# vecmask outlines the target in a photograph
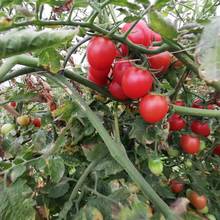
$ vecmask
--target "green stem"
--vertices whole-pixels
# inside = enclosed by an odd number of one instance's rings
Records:
[[[120,134],[119,124],[118,119],[118,107],[117,103],[115,103],[114,107],[113,111],[114,109],[114,114],[113,112],[114,116],[114,128],[115,138],[118,143],[121,143]]]
[[[220,111],[218,110],[213,110],[201,109],[188,107],[184,107],[180,106],[172,105],[174,112],[181,114],[186,115],[205,117],[211,117],[220,118]]]
[[[33,67],[38,67],[38,62],[39,62],[38,58],[35,58],[28,55],[26,55],[22,54],[24,55],[19,55],[8,58],[5,61],[1,66],[0,69],[0,81],[16,64],[18,64]]]
[[[167,205],[157,194],[149,184],[138,171],[134,166],[127,156],[126,151],[122,144],[118,144],[117,142],[113,141],[105,128],[100,120],[97,116],[85,102],[73,87],[66,81],[64,77],[60,76],[52,76],[48,76],[55,81],[59,85],[63,87],[67,87],[71,96],[74,100],[77,103],[93,125],[106,145],[109,151],[112,156],[125,170],[134,182],[140,187],[142,191],[145,195],[164,215],[167,220],[177,220],[178,218],[171,210]]]
[[[77,195],[79,190],[85,181],[87,177],[93,170],[97,165],[100,161],[101,160],[99,157],[99,159],[92,161],[80,177],[75,186],[70,196],[68,201],[64,204],[64,206],[59,215],[59,218],[57,219],[63,220],[61,219],[66,219],[66,217],[68,213],[68,211],[72,208],[73,204],[73,200],[75,199]]]

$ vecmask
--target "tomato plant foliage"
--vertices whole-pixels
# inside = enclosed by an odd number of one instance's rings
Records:
[[[154,2],[139,0],[135,1],[119,0],[74,0],[2,0],[0,4],[0,190],[0,220],[38,220],[49,219],[112,220],[165,219],[169,220],[190,219],[206,220],[211,219],[220,219],[220,174],[220,137],[219,120],[220,116],[219,65],[220,49],[219,32],[219,18],[215,15],[220,2],[214,0],[202,1],[179,1],[159,0]]]

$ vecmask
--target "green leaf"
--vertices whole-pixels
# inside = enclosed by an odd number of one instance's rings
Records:
[[[196,52],[197,60],[199,64],[199,73],[202,79],[203,79],[208,83],[212,85],[216,86],[217,89],[220,90],[220,41],[220,17],[215,17],[210,24],[205,27],[199,44],[198,44]]]
[[[24,1],[22,0],[0,0],[0,7],[7,6],[11,4],[18,5],[19,5]]]
[[[62,158],[60,157],[50,157],[48,161],[48,164],[49,172],[52,182],[57,183],[60,181],[64,174],[65,170],[64,162]]]
[[[58,198],[63,196],[68,192],[69,188],[69,183],[67,181],[63,181],[54,186],[50,188],[49,187],[48,197],[51,198]]]
[[[146,220],[148,219],[147,215],[146,206],[144,204],[140,202],[138,202],[134,203],[131,207],[131,209],[127,207],[123,208],[120,213],[119,216],[120,216],[119,219],[122,220]]]
[[[78,29],[76,30],[50,30],[36,31],[28,29],[23,30],[10,32],[0,37],[0,58],[4,58],[23,53],[37,50],[41,49],[48,48],[55,45],[59,45],[65,42],[71,41],[74,36],[78,31]]]
[[[26,166],[25,166],[21,164],[21,165],[16,166],[11,172],[10,175],[12,183],[13,182],[15,182],[19,176],[20,177],[26,170]]]
[[[52,48],[48,48],[41,51],[39,55],[39,64],[41,65],[50,72],[53,73],[57,73],[61,68],[61,61],[63,58],[58,52],[56,49],[51,47]]]
[[[170,0],[157,0],[154,5],[155,8],[159,10],[160,9],[164,7]]]
[[[169,21],[164,19],[162,15],[159,12],[152,10],[149,13],[149,23],[151,28],[155,31],[162,35],[162,37],[172,40],[177,38],[178,34],[175,27]]]
[[[86,7],[90,4],[88,0],[75,0],[73,4],[74,4],[74,8]]]
[[[0,192],[1,190],[0,197],[0,219],[5,220],[13,220],[18,219],[27,220],[31,220],[35,219],[35,211],[34,207],[35,203],[33,199],[31,198],[32,192],[32,190],[27,186],[25,181],[21,180],[17,181],[9,187],[3,187],[3,185],[0,186]]]
[[[38,130],[34,135],[33,133],[32,139],[32,143],[34,147],[34,150],[38,152],[45,148],[46,146],[47,136],[46,138],[47,133],[43,130]]]

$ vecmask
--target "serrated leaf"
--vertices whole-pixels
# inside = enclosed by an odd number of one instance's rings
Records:
[[[149,23],[151,28],[156,32],[157,32],[162,35],[162,37],[172,40],[177,38],[178,34],[176,29],[172,23],[164,18],[159,12],[152,10],[149,13]]]
[[[28,29],[24,29],[26,30],[15,31],[11,31],[0,37],[0,58],[4,58],[23,53],[37,50],[41,49],[48,48],[55,45],[59,45],[65,42],[71,41],[74,36],[78,31],[78,29],[74,30],[50,30],[36,31]]]
[[[32,139],[32,143],[34,147],[34,150],[38,152],[39,151],[40,151],[46,147],[47,135],[45,131],[43,130],[38,130],[34,135],[33,133]]]
[[[21,165],[16,166],[11,172],[10,175],[11,181],[14,182],[18,179],[17,178],[21,176],[26,170],[26,166],[25,166],[21,164]]]
[[[114,175],[122,171],[123,171],[123,169],[116,161],[111,158],[107,158],[109,159],[106,159],[102,161],[96,166],[96,170],[99,171],[104,171],[104,176],[107,177],[111,175]]]
[[[60,181],[64,174],[65,170],[64,162],[62,158],[60,157],[50,157],[48,161],[48,166],[49,172],[52,182],[57,183]]]
[[[63,58],[58,52],[56,49],[51,47],[52,48],[48,48],[41,51],[39,55],[39,64],[41,65],[50,72],[53,73],[57,73],[61,68],[61,61]]]
[[[31,198],[32,190],[27,186],[25,181],[21,180],[17,181],[9,187],[3,187],[3,185],[0,186],[1,193],[0,194],[0,219],[5,220],[13,220],[17,219],[28,220],[34,220],[35,218],[35,208],[34,210],[35,201]]]
[[[207,82],[210,84],[216,83],[220,82],[220,17],[215,17],[210,24],[205,27],[196,51],[197,60],[199,64],[199,73],[201,77],[202,78]],[[218,88],[220,87],[219,85]]]

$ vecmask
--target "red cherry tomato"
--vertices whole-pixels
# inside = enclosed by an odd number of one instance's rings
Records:
[[[210,135],[210,129],[208,123],[202,122],[198,120],[194,120],[191,125],[191,130],[195,133],[203,136],[206,137]]]
[[[213,151],[213,154],[220,156],[220,144],[216,146]]]
[[[16,107],[17,103],[15,102],[10,102],[10,106],[14,108]]]
[[[52,102],[47,103],[49,104],[50,111],[53,111],[57,109],[57,107],[56,103],[52,101]]]
[[[171,180],[170,183],[170,187],[172,191],[172,192],[177,193],[179,193],[183,191],[184,187],[184,183],[181,182],[176,180]]]
[[[161,42],[162,40],[162,39],[161,35],[153,31],[152,32],[152,41]]]
[[[101,37],[95,36],[97,37],[93,37],[90,41],[87,48],[87,58],[89,63],[94,69],[101,70],[105,70],[110,68],[112,63],[116,56],[117,52],[116,46],[115,45],[112,41],[107,38],[103,37]]]
[[[109,92],[113,95],[112,96],[119,100],[126,100],[127,98],[127,97],[124,93],[119,83],[113,80],[110,84],[108,90],[109,88]]]
[[[108,78],[109,77],[103,78],[96,78],[90,73],[88,73],[88,79],[97,85],[101,87],[105,86],[106,84],[107,86]]]
[[[148,26],[144,20],[140,20],[137,24],[136,26],[141,29],[143,30],[145,37],[145,42],[144,46],[150,46],[152,42],[152,31]]]
[[[142,97],[150,91],[152,87],[153,82],[153,78],[150,72],[146,70],[143,70],[139,68],[135,67],[129,67],[125,73],[123,74],[122,81],[122,88],[126,96],[127,96],[132,99],[136,99]]]
[[[181,100],[177,100],[174,104],[178,106],[185,106],[185,102]]]
[[[110,71],[110,68],[105,70],[98,70],[94,69],[91,65],[89,68],[89,72],[93,77],[97,79],[97,78],[102,79],[106,79],[107,78]]]
[[[178,114],[173,114],[168,120],[170,126],[170,130],[173,131],[178,131],[184,128],[186,124],[186,121]]]
[[[132,65],[129,61],[122,58],[122,59],[119,60],[114,64],[112,72],[113,76],[113,80],[121,85],[123,75],[125,71],[128,71],[126,70],[130,67],[132,67]]]
[[[193,191],[189,193],[188,198],[193,206],[197,209],[201,210],[202,209],[206,207],[207,203],[207,199],[205,195],[201,195],[201,197],[197,192]]]
[[[149,46],[151,43],[151,34],[146,32],[146,29],[147,25],[145,26],[143,22],[138,22],[138,23],[132,30],[128,35],[128,39],[135,44],[146,46]],[[125,33],[126,32],[131,28],[132,24],[133,23],[127,23],[122,27],[121,31]]]
[[[180,139],[180,146],[185,153],[191,154],[195,154],[199,152],[200,150],[200,142],[199,138],[193,136],[188,134],[184,134],[186,135],[182,135]]]
[[[139,105],[139,108],[140,114],[145,121],[151,123],[155,123],[160,121],[164,118],[168,111],[169,107],[166,97],[159,95],[150,94],[145,96],[144,96]]]
[[[35,118],[32,120],[32,124],[37,128],[40,128],[41,126],[41,118]]]
[[[215,105],[211,104],[208,104],[207,109],[212,110],[216,109],[215,108]]]
[[[147,58],[149,64],[152,69],[157,72],[156,75],[159,75],[159,73],[165,73],[168,69],[171,63],[171,57],[169,52],[166,51],[164,52],[153,55],[148,55]],[[159,48],[157,47],[150,47],[152,48],[149,48],[153,50]]]
[[[127,45],[123,44],[121,45],[120,46],[120,51],[123,57],[124,56],[125,57],[126,55],[127,57],[129,53],[129,49]]]
[[[202,109],[205,107],[201,104],[203,104],[203,100],[199,98],[197,98],[193,101],[192,106],[194,108],[198,108]]]

